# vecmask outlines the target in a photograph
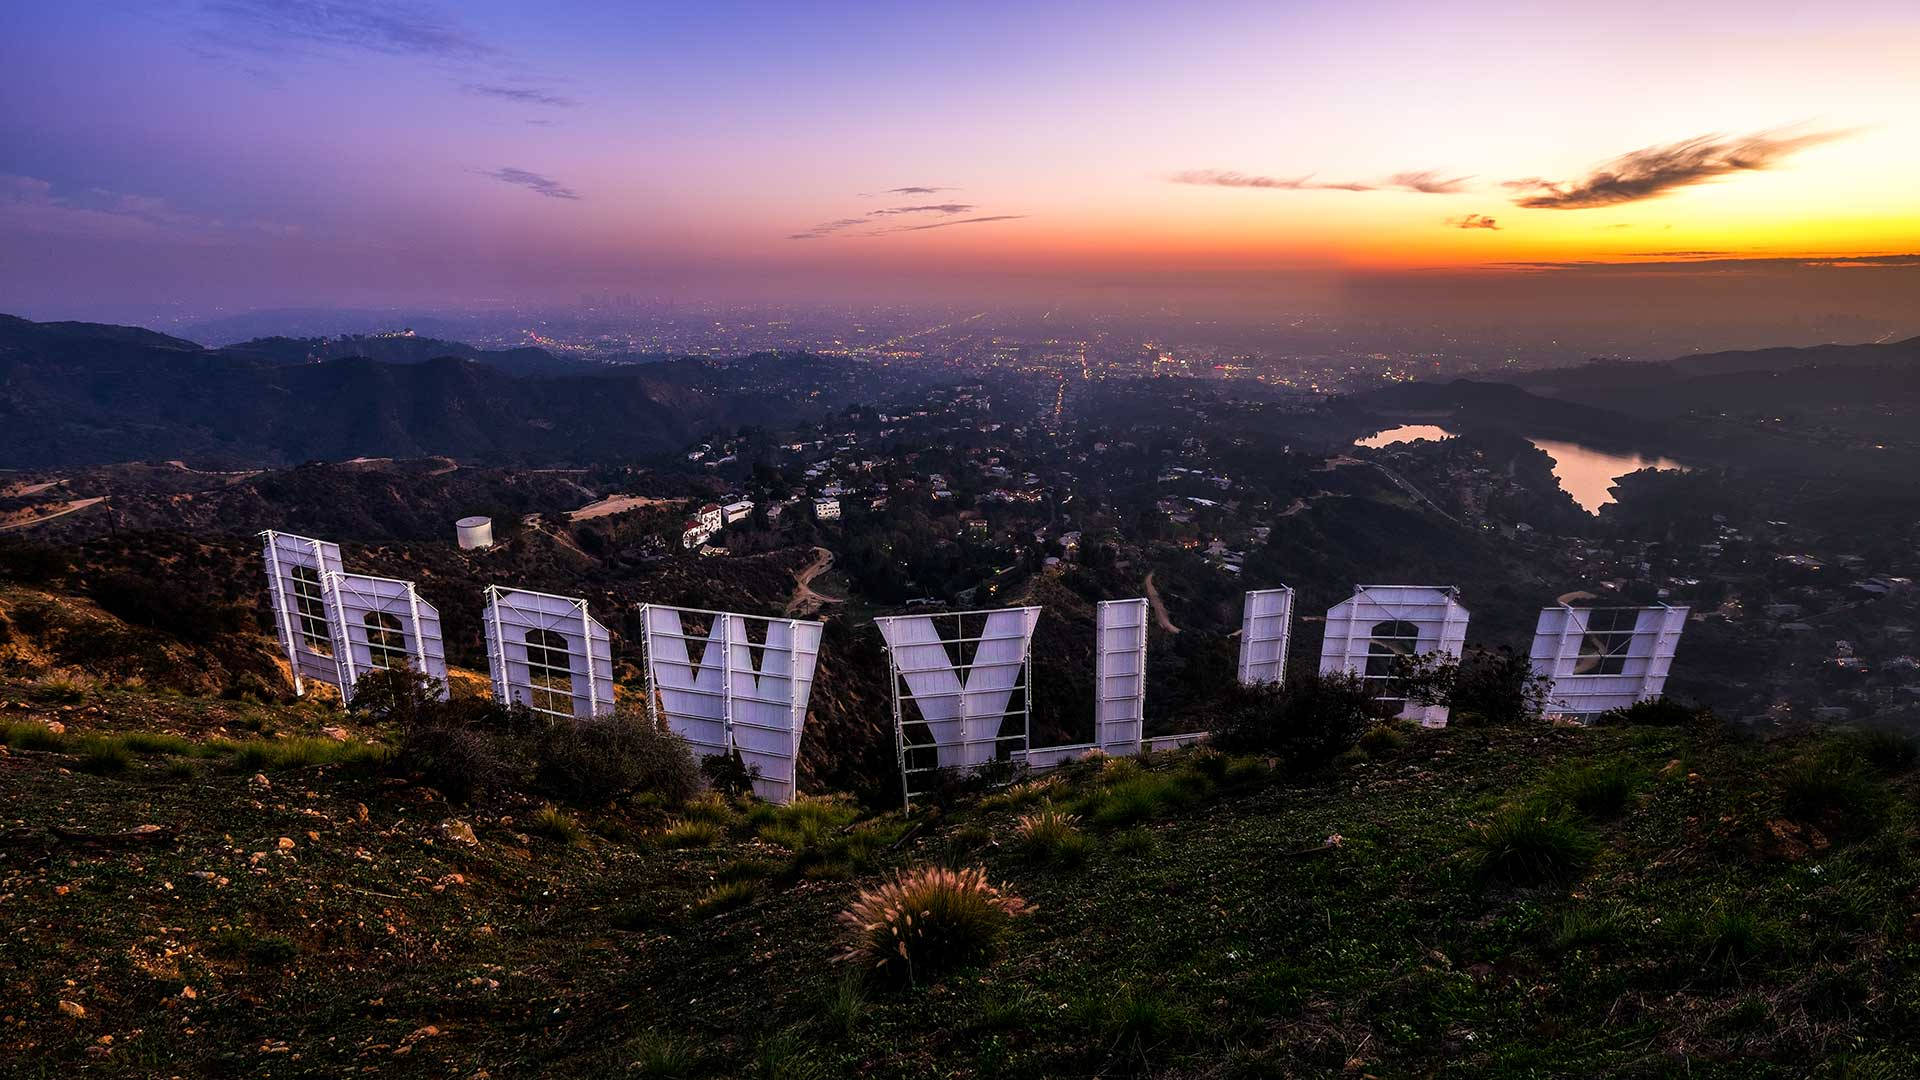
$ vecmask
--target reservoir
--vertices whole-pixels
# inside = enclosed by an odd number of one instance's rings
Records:
[[[1610,488],[1618,477],[1646,468],[1685,470],[1686,466],[1665,457],[1644,457],[1637,453],[1623,454],[1599,450],[1576,443],[1531,437],[1529,441],[1553,459],[1552,470],[1562,488],[1586,511],[1596,514],[1601,507],[1614,501]],[[1442,440],[1453,437],[1455,433],[1433,424],[1407,424],[1385,430],[1356,442],[1357,447],[1376,448],[1421,440]]]

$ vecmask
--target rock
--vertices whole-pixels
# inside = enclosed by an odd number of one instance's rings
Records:
[[[322,735],[339,742],[348,742],[351,736],[344,728],[337,726],[324,726],[320,729]]]
[[[261,790],[271,790],[271,784],[267,777],[261,773],[256,773],[252,778],[250,782],[251,786]]]
[[[447,840],[477,847],[479,842],[472,828],[468,823],[456,818],[449,818],[441,824],[441,833]]]
[[[58,1010],[72,1019],[83,1019],[86,1015],[85,1007],[76,1002],[62,999],[58,1001]]]
[[[46,729],[54,735],[62,735],[66,733],[66,726],[62,723],[58,721],[48,721],[45,725]]]
[[[288,837],[283,836],[278,838],[277,845],[280,851],[289,851],[295,849],[295,841]]]

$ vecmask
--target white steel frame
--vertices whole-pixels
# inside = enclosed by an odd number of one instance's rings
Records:
[[[699,756],[739,754],[750,775],[757,795],[771,802],[790,802],[797,794],[799,753],[824,624],[817,621],[777,618],[643,603],[641,610],[647,703],[650,717],[687,739]],[[704,637],[686,633],[688,615],[712,620]],[[761,644],[751,641],[750,623],[764,624]],[[761,658],[757,667],[752,659],[757,650]]]
[[[908,806],[918,793],[914,782],[946,769],[974,770],[998,760],[1024,761],[1030,743],[1032,690],[1031,637],[1042,608],[1024,607],[877,618],[888,656],[897,759],[902,779],[903,800]],[[948,652],[948,647],[971,643],[976,647],[963,681]],[[1018,658],[981,658],[987,645],[1018,642]],[[907,724],[924,726],[932,743],[907,743]],[[979,636],[964,635],[964,621],[975,616],[986,619]],[[922,755],[928,748],[934,752],[935,765],[916,765],[909,754]],[[950,637],[941,633],[936,620],[951,620],[955,631]],[[906,705],[912,704],[921,719],[908,721]],[[1015,718],[1019,729],[1012,734],[999,734]],[[989,685],[975,686],[975,678],[988,672]],[[973,733],[990,727],[992,735],[980,738]],[[1011,703],[1016,689],[1021,700],[1017,708]],[[1008,633],[1008,623],[1013,621],[1015,632]]]
[[[1533,672],[1553,679],[1546,710],[1551,716],[1588,717],[1661,695],[1690,609],[1664,604],[1642,607],[1577,608],[1563,603],[1541,609],[1530,654]],[[1580,672],[1584,645],[1589,635],[1626,640],[1625,648],[1601,654],[1619,659],[1619,672]],[[1634,616],[1631,630],[1591,630],[1593,614],[1604,612],[1616,616],[1631,612]]]
[[[1238,665],[1238,681],[1243,686],[1262,684],[1278,685],[1283,682],[1290,643],[1295,594],[1292,588],[1283,586],[1275,589],[1249,591],[1244,594]]]
[[[1094,738],[1092,742],[1046,747],[1028,747],[1024,762],[1033,770],[1047,770],[1096,750],[1111,756],[1137,755],[1143,748],[1148,605],[1144,598],[1100,602],[1096,607],[1094,665]]]
[[[1319,670],[1322,675],[1345,671],[1377,684],[1391,685],[1391,674],[1368,672],[1368,657],[1386,655],[1372,653],[1374,627],[1385,622],[1409,622],[1417,628],[1417,635],[1391,640],[1409,640],[1412,654],[1437,653],[1447,659],[1457,661],[1464,647],[1469,612],[1458,601],[1458,588],[1450,586],[1358,585],[1353,595],[1328,610]],[[1447,723],[1448,709],[1445,705],[1421,706],[1390,692],[1382,695],[1382,700],[1401,703],[1400,718],[1417,720],[1422,726],[1441,727]]]
[[[423,677],[439,680],[441,697],[446,697],[446,665],[439,613],[431,604],[419,598],[414,582],[359,574],[328,572],[324,580],[340,687],[345,698],[350,700],[360,678],[366,673],[390,666],[379,662],[379,653],[390,651],[388,646],[375,646],[373,639],[375,629],[367,620],[375,615],[399,625],[382,628],[381,634],[394,633],[400,636],[399,649],[412,669]]]
[[[337,656],[339,646],[328,604],[327,575],[343,569],[339,545],[275,530],[266,530],[257,535],[263,540],[263,558],[268,578],[268,590],[282,647],[287,656],[296,695],[305,696],[305,680],[311,678],[340,688],[340,672]],[[302,608],[300,601],[318,599],[329,640],[326,653],[312,646],[313,636],[306,623],[316,617]],[[305,595],[300,585],[309,583],[318,588],[318,598]],[[296,577],[295,570],[305,567],[313,573],[311,580]]]
[[[483,623],[495,699],[507,705],[523,705],[541,715],[571,719],[598,717],[613,712],[615,704],[610,636],[604,626],[591,616],[586,599],[488,585]],[[526,634],[537,631],[564,637],[569,668],[568,710],[561,710],[534,704],[560,692],[551,685],[535,681],[535,667],[558,671],[534,662]],[[541,644],[542,652],[559,651]]]

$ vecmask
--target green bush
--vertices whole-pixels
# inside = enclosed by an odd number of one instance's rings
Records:
[[[586,835],[584,830],[573,816],[551,804],[543,806],[530,817],[528,826],[530,830],[570,846],[585,846]]]
[[[738,880],[715,885],[695,901],[693,908],[695,916],[706,917],[716,915],[745,905],[758,894],[759,886],[757,882],[749,880]]]
[[[681,820],[670,825],[659,834],[659,842],[663,847],[671,849],[682,849],[713,846],[725,836],[723,830],[717,825],[709,821],[697,820]]]
[[[1320,675],[1297,671],[1281,686],[1231,687],[1203,717],[1214,748],[1226,753],[1255,753],[1275,756],[1287,770],[1302,774],[1322,767],[1356,744],[1362,734],[1375,724],[1385,710],[1365,681],[1351,674]]]
[[[1015,831],[1018,848],[1031,862],[1075,866],[1086,858],[1090,846],[1086,836],[1078,830],[1078,816],[1061,812],[1049,804],[1018,818]]]
[[[1883,728],[1873,728],[1860,733],[1855,740],[1862,757],[1875,768],[1884,773],[1896,775],[1911,769],[1920,757],[1920,741],[1910,734]]]
[[[1461,726],[1484,725],[1515,726],[1539,722],[1552,684],[1551,677],[1533,671],[1529,658],[1501,645],[1497,650],[1474,646],[1456,661],[1444,653],[1430,653],[1399,659],[1393,672],[1397,694],[1423,706],[1448,706],[1453,724]]]
[[[123,772],[131,765],[132,756],[120,740],[103,737],[93,736],[80,741],[78,767],[85,772],[97,775],[117,774]]]
[[[70,737],[63,733],[57,733],[45,724],[29,721],[9,723],[0,728],[0,738],[9,748],[34,751],[51,752],[63,750],[68,744]]]
[[[1545,787],[1552,795],[1586,817],[1597,820],[1606,820],[1618,816],[1622,812],[1642,778],[1641,769],[1629,759],[1621,758],[1595,764],[1564,766],[1548,776]]]
[[[1601,714],[1595,722],[1600,724],[1669,727],[1686,726],[1701,718],[1702,712],[1663,696],[1639,701],[1629,706],[1613,709]]]
[[[542,790],[556,797],[581,804],[602,803],[637,791],[653,792],[671,804],[683,803],[700,789],[700,772],[688,743],[680,736],[656,727],[643,718],[622,712],[606,717],[555,721],[542,732],[536,751],[536,780]]]
[[[259,967],[279,967],[291,962],[297,954],[297,948],[291,940],[281,935],[259,933],[245,926],[230,926],[218,932],[209,947],[209,952],[216,957]]]
[[[1600,846],[1591,829],[1571,814],[1570,808],[1534,802],[1508,805],[1495,812],[1490,821],[1475,832],[1473,842],[1482,876],[1488,880],[1524,885],[1563,882],[1576,878],[1588,866]]]
[[[1833,743],[1805,752],[1788,763],[1781,775],[1782,802],[1788,814],[1796,820],[1818,826],[1833,836],[1860,837],[1874,833],[1887,823],[1893,801],[1892,793],[1857,750],[1843,743]]]

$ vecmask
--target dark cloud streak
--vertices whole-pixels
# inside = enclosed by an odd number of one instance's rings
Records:
[[[544,197],[568,200],[578,200],[582,197],[573,190],[548,177],[522,169],[506,167],[480,174],[502,182],[524,187]]]
[[[462,87],[468,94],[498,98],[514,103],[559,108],[574,108],[580,103],[574,99],[531,88],[469,83]]]
[[[1229,170],[1204,169],[1181,172],[1172,177],[1173,182],[1190,185],[1273,190],[1333,190],[1353,192],[1367,192],[1383,190],[1400,190],[1426,194],[1451,194],[1465,190],[1469,177],[1448,178],[1433,170],[1399,172],[1378,183],[1351,181],[1319,181],[1311,174],[1295,177],[1278,177],[1245,174]]]
[[[1520,194],[1514,201],[1519,207],[1541,209],[1585,209],[1611,206],[1660,197],[1675,190],[1740,172],[1766,170],[1801,150],[1846,136],[1846,130],[1793,135],[1765,132],[1736,138],[1708,135],[1634,151],[1607,162],[1577,182],[1550,181],[1535,177],[1505,182],[1504,186]]]

